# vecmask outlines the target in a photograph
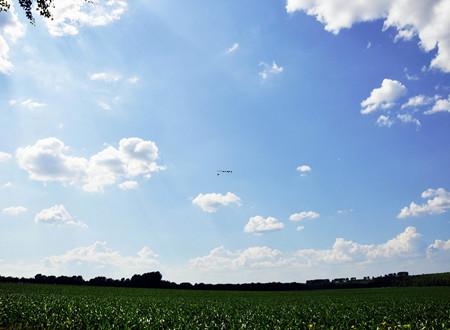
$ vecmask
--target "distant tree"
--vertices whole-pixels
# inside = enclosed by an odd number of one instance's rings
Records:
[[[138,287],[160,287],[161,283],[162,275],[158,270],[157,272],[153,272],[145,273],[141,275],[137,274],[133,275],[130,281],[131,286]]]
[[[54,3],[53,5],[54,0],[36,0],[36,3],[32,0],[18,0],[19,6],[23,9],[28,20],[29,20],[33,25],[35,21],[33,13],[33,10],[35,10],[42,16],[51,19],[52,15],[51,14],[51,9],[54,8]],[[11,6],[10,0],[0,0],[0,11],[6,11],[10,10]]]

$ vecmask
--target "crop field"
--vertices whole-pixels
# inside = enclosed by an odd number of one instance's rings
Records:
[[[239,292],[142,289],[26,284],[0,284],[0,329],[42,328],[47,329],[83,329],[87,328],[108,329],[296,329],[450,329],[450,287],[358,289],[290,292]]]

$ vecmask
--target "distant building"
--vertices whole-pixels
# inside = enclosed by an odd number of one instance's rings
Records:
[[[348,280],[348,278],[335,278],[337,279],[333,279],[332,282],[334,284],[339,284],[346,283]]]
[[[306,283],[308,285],[323,285],[330,284],[330,280],[328,279],[316,279],[312,280],[307,280]]]

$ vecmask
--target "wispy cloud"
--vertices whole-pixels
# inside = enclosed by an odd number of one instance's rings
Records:
[[[30,110],[35,110],[39,108],[45,107],[46,105],[45,103],[39,102],[31,99],[27,99],[22,101],[15,100],[13,99],[9,101],[9,105],[11,106],[15,106],[24,108]]]
[[[263,69],[259,72],[259,76],[260,76],[262,80],[266,80],[273,76],[281,74],[284,70],[284,68],[276,64],[275,60],[272,64],[273,65],[270,65],[264,62],[261,62],[260,65],[262,68]]]
[[[227,55],[228,54],[231,54],[237,51],[240,47],[239,43],[235,43],[230,47],[226,50]]]

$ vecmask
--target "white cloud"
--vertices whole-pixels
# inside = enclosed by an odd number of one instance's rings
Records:
[[[292,221],[298,222],[301,221],[308,219],[315,219],[320,217],[320,215],[318,212],[312,211],[303,211],[301,212],[292,214],[291,216],[290,214],[289,220]]]
[[[0,34],[0,73],[7,74],[10,72],[13,66],[9,59],[9,54],[10,48],[4,37]]]
[[[373,21],[379,19],[384,19],[384,30],[392,27],[398,31],[394,41],[402,39],[410,40],[413,36],[417,35],[420,41],[419,46],[428,53],[437,47],[437,52],[430,65],[445,72],[450,72],[450,20],[448,20],[448,12],[450,12],[450,2],[446,0],[394,0],[390,1],[382,0],[368,1],[350,0],[346,1],[334,0],[287,0],[286,9],[288,13],[303,11],[308,15],[313,16],[325,26],[325,30],[337,34],[342,28],[349,28],[356,23]]]
[[[408,101],[401,106],[401,109],[410,108],[415,108],[420,107],[431,104],[433,102],[434,98],[423,95],[416,95],[418,96],[414,96],[408,99]]]
[[[403,40],[408,41],[412,39],[416,34],[416,32],[411,28],[406,28],[404,29],[398,30],[398,32],[396,36],[394,38],[394,42],[397,42]]]
[[[277,65],[275,61],[271,64],[273,65],[266,64],[268,63],[262,62],[261,61],[260,66],[262,66],[262,71],[259,72],[259,74],[262,80],[266,80],[272,76],[274,76],[280,74],[284,71],[284,68],[280,66]]]
[[[226,50],[226,51],[227,54],[231,54],[235,52],[239,49],[240,46],[239,43],[234,43],[231,47]]]
[[[5,152],[1,152],[0,150],[0,163],[3,162],[7,161],[12,158],[11,154]]]
[[[260,234],[266,232],[275,231],[280,230],[284,228],[284,224],[278,221],[279,220],[273,217],[269,217],[265,218],[261,216],[255,216],[250,218],[248,222],[245,226],[244,228],[244,232],[249,233]]]
[[[94,73],[89,76],[90,80],[97,81],[112,82],[116,82],[122,79],[122,76],[116,73],[108,72],[97,72],[99,73]]]
[[[434,189],[429,188],[421,194],[422,199],[427,199],[426,203],[421,205],[411,202],[409,206],[403,207],[397,217],[401,219],[409,217],[415,217],[419,216],[428,215],[441,214],[446,212],[450,207],[450,192],[449,192],[442,188]]]
[[[361,114],[367,114],[371,113],[380,109],[388,109],[394,106],[396,100],[405,94],[407,90],[405,86],[401,82],[394,80],[388,79],[384,79],[382,82],[381,87],[373,89],[369,97],[361,102],[362,109],[361,110]]]
[[[21,214],[26,212],[27,210],[28,209],[22,206],[16,206],[14,207],[8,207],[3,209],[2,212],[3,213],[10,216],[17,216]]]
[[[427,256],[429,259],[436,260],[441,264],[443,264],[448,265],[450,261],[450,240],[444,241],[446,240],[435,240],[433,243],[428,246],[427,251]]]
[[[401,122],[406,124],[410,123],[415,125],[418,129],[421,125],[421,122],[416,118],[414,117],[410,114],[398,114],[397,117],[400,121]]]
[[[433,114],[441,112],[450,112],[450,93],[447,99],[438,98],[435,103],[433,107],[429,110],[423,113],[426,114]]]
[[[99,107],[106,111],[108,111],[112,109],[110,105],[108,103],[101,101],[100,101],[97,103]]]
[[[55,225],[69,225],[78,226],[83,228],[87,228],[87,225],[71,216],[67,210],[65,209],[64,205],[59,204],[49,208],[42,210],[36,214],[34,219],[36,223],[41,223]]]
[[[404,70],[405,76],[407,79],[407,80],[411,81],[415,81],[419,80],[419,76],[413,74],[409,74],[408,70],[405,66]]]
[[[13,68],[13,65],[10,60],[10,46],[7,42],[14,43],[19,39],[23,37],[25,33],[25,27],[19,20],[15,12],[13,4],[7,13],[2,12],[0,16],[0,73],[6,74],[10,73]]]
[[[93,1],[77,0],[59,0],[54,3],[55,7],[52,10],[52,19],[45,20],[50,34],[54,36],[77,35],[83,26],[92,27],[104,26],[120,19],[127,9],[127,0],[98,0],[94,2]]]
[[[1,187],[3,189],[10,188],[14,185],[10,182],[8,182],[4,183]]]
[[[311,166],[304,164],[299,166],[298,166],[296,170],[301,173],[302,177],[303,176],[312,171],[312,170]]]
[[[262,246],[256,246],[248,248],[242,251],[228,251],[222,245],[210,251],[208,255],[191,259],[189,262],[189,266],[196,269],[200,269],[208,271],[215,270],[237,270],[241,268],[262,268],[277,264],[280,259],[281,259],[282,253],[278,250]]]
[[[434,243],[429,246],[429,249],[444,250],[450,250],[450,240],[445,241],[441,240],[435,240]]]
[[[129,181],[125,181],[118,185],[120,189],[125,191],[130,190],[134,190],[138,188],[139,186],[138,182],[130,180]]]
[[[297,226],[296,230],[299,231],[303,231],[305,227],[303,226]]]
[[[84,176],[89,162],[86,158],[76,157],[65,155],[69,148],[65,146],[63,142],[56,138],[51,137],[37,141],[34,145],[18,149],[16,153],[17,160],[20,167],[28,172],[31,179],[44,182],[49,181],[56,181],[70,183],[74,183],[81,180]]]
[[[312,266],[317,264],[326,263],[335,264],[353,262],[369,262],[375,260],[419,255],[419,243],[421,235],[417,233],[415,227],[407,227],[402,233],[382,244],[362,244],[340,238],[336,238],[335,242],[332,248],[323,250],[307,249],[298,250],[294,254],[297,262],[301,264]]]
[[[227,192],[226,194],[214,193],[209,193],[203,194],[201,193],[192,200],[193,204],[201,208],[204,212],[213,213],[217,211],[220,206],[226,206],[233,203],[240,206],[240,198],[233,193]]]
[[[394,124],[394,120],[392,119],[388,116],[384,115],[380,115],[377,119],[375,123],[377,126],[382,127],[390,127]]]
[[[339,209],[341,210],[337,210],[337,213],[341,215],[344,214],[349,214],[353,212],[353,209]]]
[[[112,278],[130,277],[135,274],[139,274],[155,270],[161,270],[161,266],[158,259],[158,255],[146,246],[142,247],[135,255],[124,255],[119,252],[108,247],[106,242],[100,242],[98,241],[90,245],[86,246],[77,247],[59,255],[51,256],[36,262],[31,260],[14,262],[10,262],[0,259],[0,267],[2,270],[2,275],[22,277],[20,276],[32,277],[37,273],[45,274],[64,275],[71,276],[75,274],[81,275],[87,279],[97,276],[104,276]]]
[[[139,82],[140,80],[141,79],[137,76],[132,76],[127,79],[128,83],[133,84],[135,84]]]
[[[393,238],[381,244],[362,244],[341,238],[337,238],[331,249],[302,249],[289,253],[283,253],[280,251],[269,247],[259,246],[251,247],[244,250],[230,251],[221,246],[212,250],[208,255],[191,259],[189,263],[190,267],[207,271],[239,271],[253,269],[260,270],[266,268],[285,269],[290,268],[295,270],[302,269],[306,271],[309,269],[314,269],[319,266],[328,265],[348,264],[352,265],[374,263],[385,260],[399,260],[405,258],[414,258],[424,254],[420,251],[421,243],[421,236],[414,227],[407,227],[404,231]]]
[[[368,49],[372,47],[372,43],[369,41],[367,44],[366,49]]]
[[[130,276],[137,273],[147,272],[154,269],[159,266],[158,255],[145,245],[135,256],[122,256],[119,252],[107,247],[106,242],[101,242],[97,241],[92,245],[74,248],[61,255],[53,256],[46,258],[47,265],[53,269],[57,269],[64,273],[78,273],[78,269],[86,272],[87,268],[92,275],[115,276]]]
[[[39,102],[31,99],[25,99],[27,100],[20,101],[14,100],[10,100],[9,103],[10,106],[19,106],[28,110],[30,110],[32,111],[39,108],[45,107],[47,105],[44,103]]]
[[[132,178],[142,176],[149,179],[153,173],[164,170],[163,166],[157,164],[158,156],[158,148],[154,142],[135,137],[120,139],[118,148],[110,146],[88,158],[68,155],[69,148],[57,138],[51,137],[39,140],[33,145],[17,149],[16,156],[19,166],[28,172],[30,179],[43,182],[59,182],[72,185],[81,185],[85,191],[94,192],[102,192],[105,186],[114,184],[121,178]]]

